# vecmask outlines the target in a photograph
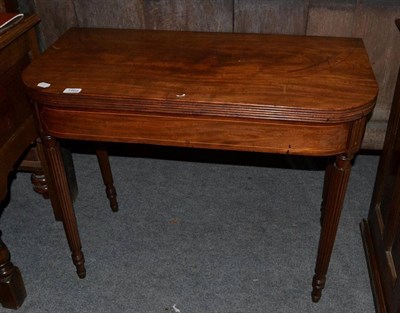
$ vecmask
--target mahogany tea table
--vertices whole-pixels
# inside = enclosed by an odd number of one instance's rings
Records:
[[[33,61],[23,74],[23,82],[34,106],[52,180],[61,205],[65,231],[79,277],[85,277],[84,261],[76,219],[69,193],[58,139],[133,143],[313,156],[335,156],[326,168],[322,206],[321,231],[313,283],[312,300],[316,302],[320,299],[333,247],[350,172],[352,158],[360,148],[368,115],[373,111],[378,89],[362,39],[252,34],[184,32],[111,29],[75,29],[68,31],[42,55]]]

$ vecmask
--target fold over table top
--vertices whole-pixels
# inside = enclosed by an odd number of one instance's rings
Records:
[[[75,28],[68,31],[40,57],[35,60],[23,74],[23,80],[32,99],[40,104],[61,108],[126,112],[148,112],[160,114],[216,116],[326,123],[335,123],[356,120],[368,114],[373,109],[378,89],[362,39],[277,35],[157,31],[109,29],[81,29]],[[66,88],[77,88],[80,93],[63,93]],[[40,82],[51,84],[48,88],[37,87]]]

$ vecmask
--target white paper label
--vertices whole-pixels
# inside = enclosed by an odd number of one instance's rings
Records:
[[[64,89],[63,93],[72,94],[76,94],[81,92],[83,90],[80,88],[68,88]]]
[[[46,82],[41,82],[37,84],[37,86],[42,88],[46,88],[50,87],[51,84],[50,84]]]

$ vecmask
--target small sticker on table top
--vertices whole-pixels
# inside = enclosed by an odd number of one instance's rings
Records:
[[[76,94],[81,92],[83,90],[80,88],[68,88],[64,89],[63,93],[72,94]]]
[[[41,82],[37,84],[37,86],[43,88],[47,88],[51,86],[51,84],[46,82]]]

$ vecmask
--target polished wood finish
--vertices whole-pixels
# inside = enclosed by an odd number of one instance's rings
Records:
[[[24,73],[24,79],[32,98],[39,103],[44,102],[51,113],[50,106],[61,111],[65,106],[81,111],[99,110],[112,113],[120,111],[142,113],[230,118],[240,117],[258,121],[267,120],[330,124],[349,122],[362,118],[372,110],[376,96],[376,83],[362,41],[358,39],[294,36],[276,36],[245,34],[121,30],[105,29],[71,29]],[[60,126],[51,125],[52,129],[43,123],[44,130],[52,133],[69,131]],[[66,88],[82,88],[82,93],[58,95]],[[36,86],[41,81],[50,82],[52,87],[44,89]],[[73,67],[65,71],[63,65],[69,63]],[[37,75],[42,67],[47,70]],[[98,140],[109,140],[104,135]],[[84,139],[92,139],[89,134]]]
[[[364,242],[376,304],[378,312],[400,313],[400,162],[399,158],[400,144],[400,68],[393,100],[392,108],[385,140],[384,147],[380,160],[373,193],[368,220],[363,221],[362,226],[362,230]],[[400,19],[395,22],[400,29]]]
[[[122,142],[203,148],[317,156],[335,156],[335,163],[329,166],[323,204],[324,215],[313,284],[312,301],[319,301],[325,280],[350,171],[352,157],[360,149],[367,117],[373,109],[377,93],[377,86],[361,39],[243,34],[95,29],[70,29],[23,73],[23,79],[28,93],[34,102],[51,174],[61,201],[66,233],[78,272],[84,272],[79,236],[72,204],[69,198],[57,142],[59,138],[103,142]],[[78,93],[64,93],[65,88],[80,88]],[[52,84],[47,88],[37,87],[40,82]]]

